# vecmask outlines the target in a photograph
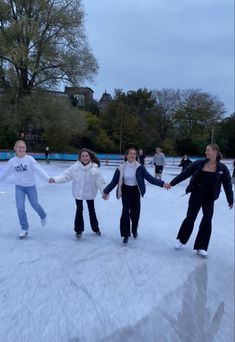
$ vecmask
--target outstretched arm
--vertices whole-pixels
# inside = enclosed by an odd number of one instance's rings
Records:
[[[51,179],[53,179],[54,183],[64,183],[69,182],[74,179],[74,174],[73,169],[74,171],[74,165],[71,166],[65,170],[62,174],[58,176],[55,176]]]
[[[231,178],[230,173],[225,164],[224,167],[222,181],[223,187],[225,192],[228,204],[230,209],[233,208],[234,198],[232,187]]]
[[[103,194],[103,192],[106,186],[106,183],[102,174],[100,171],[101,170],[96,171],[98,172],[96,181],[96,185],[99,190],[100,190],[101,194]]]
[[[149,183],[162,187],[164,186],[164,181],[158,179],[154,177],[147,171],[145,167],[143,167],[143,175],[144,177]]]
[[[109,191],[110,193],[117,184],[118,184],[120,173],[119,169],[116,169],[116,170],[111,181],[106,187],[103,192],[105,194],[109,194]]]
[[[50,177],[48,175],[42,168],[37,161],[33,158],[32,160],[33,166],[34,171],[42,178],[43,178],[43,179],[48,181]]]
[[[197,162],[195,162],[191,164],[178,175],[174,178],[173,179],[170,183],[171,186],[174,186],[184,180],[191,176],[192,176],[192,175],[196,169],[196,165],[195,163]]]

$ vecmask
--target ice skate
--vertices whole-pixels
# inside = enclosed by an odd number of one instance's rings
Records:
[[[76,231],[75,235],[79,240],[82,236],[82,232],[77,233]]]
[[[47,222],[47,218],[46,217],[42,219],[41,220],[41,226],[44,227],[46,226]]]
[[[176,241],[175,248],[177,250],[183,249],[185,245],[182,243],[181,242],[178,238]]]
[[[21,230],[18,235],[19,238],[22,239],[26,237],[28,233],[28,231],[26,230],[21,229]]]
[[[136,239],[137,239],[138,235],[138,233],[137,232],[133,232],[135,233],[131,233],[133,234],[133,238]]]
[[[197,254],[203,258],[207,258],[208,254],[207,251],[200,249],[201,250],[197,250]]]

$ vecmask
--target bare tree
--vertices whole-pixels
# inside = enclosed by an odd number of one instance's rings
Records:
[[[20,95],[29,94],[33,88],[48,87],[48,88],[57,86],[62,81],[77,85],[85,79],[91,79],[96,73],[98,68],[97,63],[89,47],[86,37],[84,27],[84,12],[80,0],[0,0],[0,59],[2,60],[1,69],[2,76],[18,89]]]

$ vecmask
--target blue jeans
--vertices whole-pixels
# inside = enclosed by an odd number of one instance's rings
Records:
[[[15,191],[16,205],[19,219],[21,227],[21,229],[26,230],[28,230],[29,227],[26,213],[25,208],[25,200],[26,194],[33,209],[37,212],[41,219],[43,219],[47,216],[45,212],[38,202],[38,198],[37,193],[36,186],[24,186],[16,185]]]

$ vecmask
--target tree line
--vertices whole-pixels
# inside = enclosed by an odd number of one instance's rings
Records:
[[[53,151],[66,151],[70,152],[77,151],[84,146],[93,149],[98,152],[117,153],[122,153],[131,146],[144,149],[146,153],[152,153],[159,145],[167,155],[181,155],[185,154],[200,155],[204,153],[205,145],[212,142],[218,143],[226,157],[235,157],[235,112],[228,117],[224,117],[225,106],[218,98],[200,90],[180,90],[166,89],[150,91],[146,89],[141,89],[128,91],[116,90],[112,101],[100,112],[98,105],[81,109],[75,106],[69,98],[57,96],[39,90],[26,97],[22,98],[20,102],[14,101],[16,93],[10,88],[0,96],[0,144],[1,148],[9,148],[20,135],[31,127],[34,136],[38,134],[39,140],[29,141],[30,149],[35,150],[42,150],[48,144]]]
[[[133,146],[144,149],[146,153],[152,153],[158,145],[169,155],[181,155],[185,154],[196,155],[200,155],[204,153],[205,145],[212,142],[218,143],[226,156],[235,156],[235,113],[228,117],[224,118],[225,108],[224,104],[215,96],[200,90],[191,89],[183,90],[166,89],[150,91],[146,89],[138,89],[140,90],[123,92],[122,90],[116,90],[113,101],[105,108],[105,110],[97,115],[91,113],[88,117],[89,124],[81,139],[80,135],[80,143],[85,142],[91,148],[102,151],[123,153],[128,147]]]

